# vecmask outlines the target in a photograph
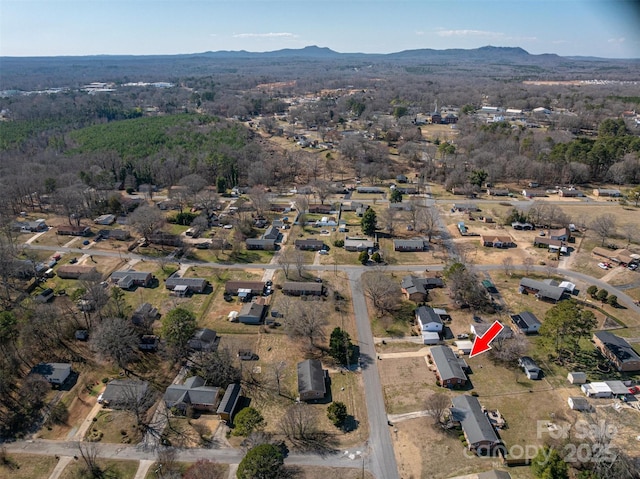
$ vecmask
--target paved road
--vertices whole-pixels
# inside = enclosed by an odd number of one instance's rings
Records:
[[[376,352],[367,307],[360,280],[362,269],[349,271],[349,277],[359,342],[365,397],[370,428],[368,462],[368,468],[378,479],[390,479],[399,478],[398,469],[392,444],[379,374],[377,366]]]

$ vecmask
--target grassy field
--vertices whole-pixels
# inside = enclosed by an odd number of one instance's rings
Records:
[[[99,412],[95,419],[93,424],[87,432],[86,438],[88,441],[113,443],[134,444],[139,442],[142,436],[139,429],[135,426],[135,419],[132,415],[125,411],[121,411],[106,409]]]
[[[0,477],[15,479],[48,479],[57,463],[55,457],[24,454],[10,454],[8,457],[8,464],[0,465]]]
[[[108,471],[111,475],[107,477],[116,477],[119,479],[133,479],[138,469],[139,464],[138,461],[116,460],[104,460],[100,459],[96,461],[103,471]],[[70,463],[61,474],[60,479],[76,479],[81,470],[87,466],[81,458],[78,461]]]

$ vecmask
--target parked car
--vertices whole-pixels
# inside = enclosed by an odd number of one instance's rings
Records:
[[[602,263],[598,263],[598,267],[600,267],[602,269],[607,270],[608,268],[607,264],[600,262]]]

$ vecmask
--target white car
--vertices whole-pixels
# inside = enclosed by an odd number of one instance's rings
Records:
[[[233,227],[233,225],[231,224],[227,224],[223,226],[223,229],[232,229]]]
[[[602,269],[608,270],[608,266],[604,263],[600,262],[602,263],[598,263],[598,267],[600,267]]]
[[[318,254],[323,255],[327,255],[330,253],[326,250],[323,249],[318,251]]]

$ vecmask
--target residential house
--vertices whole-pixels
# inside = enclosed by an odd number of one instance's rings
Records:
[[[311,204],[310,206],[309,204],[308,212],[312,214],[329,214],[333,209],[332,205],[316,204]]]
[[[96,235],[96,240],[101,239],[108,239],[121,241],[125,241],[129,239],[131,235],[130,235],[129,231],[122,229],[114,229],[110,230],[105,229],[97,231],[99,232]]]
[[[620,372],[631,372],[640,371],[640,356],[625,339],[607,331],[596,331],[593,336],[593,340],[596,346],[601,352],[606,357],[613,363]]]
[[[451,415],[453,420],[460,423],[469,449],[479,455],[493,455],[502,444],[498,437],[483,408],[476,397],[468,395],[460,395],[453,398],[452,402]]]
[[[395,251],[404,252],[420,252],[426,250],[426,241],[423,239],[407,239],[409,240],[394,239],[393,242]]]
[[[271,251],[275,250],[275,240],[266,238],[247,238],[245,242],[246,248],[248,250],[260,250]]]
[[[444,325],[441,315],[433,308],[425,306],[419,306],[415,312],[416,320],[421,331],[426,332],[424,331],[442,333]]]
[[[508,248],[515,247],[516,245],[511,237],[507,235],[481,235],[481,241],[485,247],[504,248]]]
[[[564,247],[564,252],[566,252],[566,248],[565,244],[562,240],[554,239],[547,237],[536,236],[534,239],[534,246],[542,248],[545,247],[550,250],[562,250]]]
[[[546,283],[528,278],[522,278],[520,282],[519,291],[522,294],[534,294],[539,299],[554,302],[561,300],[565,293],[565,289],[560,287],[550,285]]]
[[[217,350],[220,340],[220,338],[215,331],[207,328],[200,329],[197,329],[187,344],[189,349],[193,351],[204,352],[212,352]]]
[[[205,293],[209,285],[208,280],[201,278],[186,278],[178,276],[175,273],[167,279],[165,283],[165,287],[170,290],[181,294],[192,293]]]
[[[327,371],[323,369],[320,360],[309,359],[298,363],[297,367],[298,393],[300,401],[306,401],[322,399],[326,396],[326,385]]]
[[[597,197],[621,197],[622,195],[620,190],[618,189],[613,189],[597,188],[593,190],[593,195]]]
[[[504,188],[500,189],[501,188],[487,188],[486,193],[489,196],[509,196],[510,192],[508,189]]]
[[[491,326],[492,323],[486,323],[472,323],[470,326],[470,332],[476,336],[483,336],[488,330]],[[500,332],[496,337],[497,340],[502,340],[512,338],[514,333],[512,329],[507,324],[503,324],[503,328]]]
[[[266,312],[267,307],[265,305],[252,302],[243,305],[237,317],[238,321],[245,324],[260,324],[264,319]]]
[[[538,319],[534,314],[530,312],[525,311],[515,315],[511,315],[511,319],[515,325],[519,328],[520,331],[526,334],[537,334],[540,328],[541,323]]]
[[[452,208],[454,212],[455,211],[465,213],[469,213],[476,212],[480,211],[476,204],[470,203],[461,203],[463,204],[457,203],[459,204],[454,204]]]
[[[294,243],[296,249],[311,251],[317,251],[321,250],[325,248],[325,244],[322,240],[312,239],[297,239]]]
[[[442,279],[437,277],[431,277],[423,278],[411,275],[403,277],[401,284],[401,288],[403,293],[408,299],[417,303],[427,301],[428,297],[428,290],[431,289],[444,287],[444,283]]]
[[[565,228],[556,229],[552,229],[548,230],[547,235],[550,239],[555,240],[559,240],[565,242],[569,241],[571,237],[571,230],[565,227]]]
[[[51,384],[59,386],[66,382],[72,371],[72,367],[70,363],[41,363],[31,369],[31,374],[36,374],[41,376]]]
[[[98,217],[93,220],[95,224],[108,226],[109,225],[113,224],[116,220],[116,216],[112,214],[105,214]]]
[[[617,249],[613,251],[609,249],[600,247],[596,247],[591,251],[594,255],[602,257],[619,264],[625,266],[632,264],[636,264],[640,263],[640,255],[636,254],[631,251],[627,249]]]
[[[79,236],[85,237],[91,235],[91,228],[87,226],[63,225],[59,225],[56,232],[58,235]]]
[[[574,188],[560,188],[558,191],[558,196],[567,198],[572,197],[584,197],[585,195],[583,192]]]
[[[449,346],[440,345],[442,346],[434,346],[430,348],[429,355],[433,362],[436,368],[436,379],[440,382],[441,386],[451,388],[462,387],[467,383],[468,379],[463,369],[463,364],[453,351]]]
[[[282,292],[285,294],[295,296],[319,296],[323,294],[324,287],[322,283],[312,282],[285,282],[282,288]]]
[[[225,283],[225,293],[232,295],[237,295],[240,290],[249,290],[252,295],[262,295],[264,291],[265,287],[265,282],[257,281],[229,281]]]
[[[354,251],[358,252],[365,251],[372,249],[375,249],[376,245],[374,241],[361,238],[346,238],[344,241],[344,246],[345,250],[350,251]]]
[[[133,286],[149,287],[153,284],[154,276],[149,272],[140,272],[132,270],[120,270],[112,273],[110,278],[111,282],[116,284],[123,289],[127,289]]]
[[[132,315],[132,322],[136,325],[147,325],[158,319],[159,315],[158,309],[154,307],[149,303],[146,302],[139,305]]]
[[[96,268],[92,266],[84,266],[71,264],[59,266],[56,272],[59,278],[64,279],[79,279],[83,275],[92,274],[96,272]]]
[[[546,197],[547,195],[546,190],[540,189],[523,189],[522,192],[522,196],[526,197],[527,198]]]
[[[154,352],[158,349],[160,342],[160,338],[155,335],[142,335],[139,340],[138,347],[141,351],[149,351]]]
[[[149,393],[149,382],[130,379],[124,379],[122,380],[113,380],[107,383],[106,387],[102,394],[98,397],[98,402],[113,408],[119,408],[126,407],[133,402],[138,403],[142,402]]]
[[[386,190],[382,188],[374,187],[361,186],[356,188],[357,193],[364,194],[382,194],[386,193]]]
[[[54,290],[51,288],[46,288],[37,295],[34,300],[38,303],[46,303],[50,301],[50,300],[54,298]]]
[[[19,221],[15,222],[13,227],[14,229],[23,233],[33,232],[34,233],[47,231],[49,228],[46,223],[45,219],[38,219],[34,221]]]
[[[528,379],[533,380],[537,380],[542,378],[542,371],[532,358],[526,356],[522,356],[524,357],[519,358],[518,362],[519,366],[523,369]]]
[[[613,392],[606,382],[592,382],[590,383],[582,384],[581,389],[587,397],[598,398],[609,398],[613,397]]]
[[[239,383],[236,383],[228,385],[216,411],[221,420],[228,422],[232,421],[234,413],[241,395],[241,386]]]
[[[170,385],[166,390],[163,399],[168,409],[176,408],[184,412],[190,407],[195,410],[204,411],[215,411],[217,406],[220,389],[216,387],[206,386],[204,379],[197,376],[191,376],[182,385],[174,384]]]
[[[532,230],[534,229],[534,225],[530,223],[526,222],[521,222],[517,221],[519,222],[512,222],[511,225],[513,229],[518,230]]]

